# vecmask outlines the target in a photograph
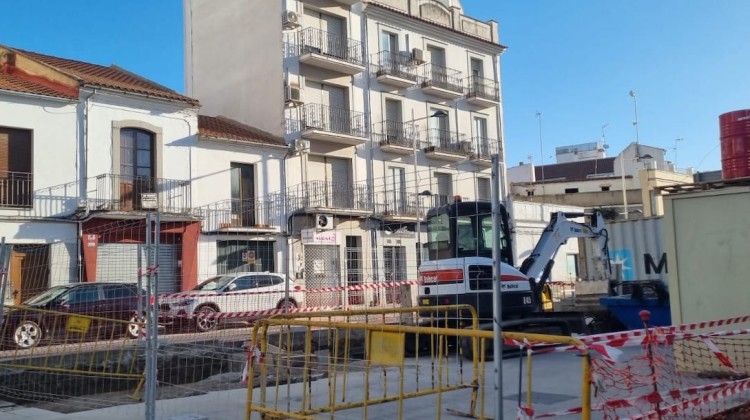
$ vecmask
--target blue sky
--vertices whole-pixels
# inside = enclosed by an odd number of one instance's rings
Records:
[[[640,143],[666,148],[668,159],[675,160],[675,138],[685,139],[677,143],[676,165],[704,171],[720,169],[718,116],[727,111],[750,108],[750,84],[745,82],[750,62],[746,44],[750,38],[750,0],[640,0],[618,1],[586,0],[463,0],[463,6],[468,16],[499,21],[501,43],[509,47],[501,59],[507,159],[511,166],[521,161],[552,163],[555,147],[601,139],[603,124],[611,157],[635,139],[633,89],[637,92]],[[182,0],[159,0],[99,1],[91,0],[21,0],[4,5],[0,44],[105,65],[114,63],[183,93]],[[542,136],[540,140],[537,110],[541,115]]]

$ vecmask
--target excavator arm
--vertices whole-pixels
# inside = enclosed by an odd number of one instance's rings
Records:
[[[554,263],[554,258],[560,246],[564,244],[569,238],[589,238],[597,240],[600,251],[599,257],[604,268],[609,274],[610,270],[608,247],[608,235],[601,212],[596,211],[592,213],[582,213],[560,212],[553,213],[551,219],[531,253],[523,262],[519,270],[529,278],[533,290],[541,291]],[[586,216],[590,217],[590,224],[576,222],[570,219],[581,218]]]

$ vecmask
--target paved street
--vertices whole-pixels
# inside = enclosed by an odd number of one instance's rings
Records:
[[[581,360],[575,353],[551,353],[534,357],[534,398],[537,403],[535,407],[538,413],[576,406],[580,405],[580,382]],[[245,404],[247,393],[246,389],[214,392],[188,397],[157,401],[157,418],[165,420],[232,419],[244,419]],[[16,420],[21,419],[49,420],[88,419],[129,420],[144,417],[145,409],[143,402],[83,412],[64,414],[32,408],[13,407],[0,409],[0,419]],[[511,358],[503,360],[504,404],[504,418],[515,418],[517,414],[519,367],[519,358]],[[446,393],[442,395],[441,419],[462,418],[450,413],[452,409],[463,413],[469,409],[470,390],[460,390]],[[426,396],[404,401],[404,410],[407,418],[436,418],[437,401],[435,396]],[[367,407],[367,419],[394,419],[397,412],[397,403]],[[279,401],[282,406],[288,401],[294,406],[298,406],[302,396],[301,384],[280,387]],[[490,416],[495,408],[492,401],[493,363],[488,363],[485,370],[485,414]],[[362,389],[363,373],[350,373],[346,385],[349,400],[357,400]],[[319,405],[318,401],[328,399],[329,379],[322,379],[312,383],[313,404]],[[362,419],[364,410],[358,408],[335,413],[335,417],[343,419]],[[405,387],[416,385],[417,377],[416,369],[411,367],[405,371]],[[398,387],[398,375],[389,373],[387,387]],[[451,374],[458,374],[455,358],[450,358]],[[372,385],[375,381],[371,378],[371,393],[376,394],[378,386]],[[329,413],[318,416],[322,418],[331,418]],[[428,359],[420,362],[420,366],[429,363]],[[270,391],[269,398],[275,398]],[[579,416],[569,416],[571,420]],[[464,364],[464,369],[471,368]],[[526,374],[524,366],[523,378]]]

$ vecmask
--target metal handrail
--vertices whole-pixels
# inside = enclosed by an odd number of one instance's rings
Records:
[[[339,34],[325,31],[315,28],[306,28],[298,33],[298,39],[299,53],[304,54],[308,53],[319,54],[338,59],[357,65],[364,65],[362,42],[345,37]]]

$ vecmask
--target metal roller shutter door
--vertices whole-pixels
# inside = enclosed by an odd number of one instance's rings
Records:
[[[106,243],[98,245],[96,277],[98,282],[117,282],[136,283],[139,270],[138,261],[138,254],[140,251],[142,267],[147,267],[147,254],[145,244],[130,244]],[[158,288],[158,293],[172,293],[180,291],[181,285],[181,274],[178,267],[178,262],[181,255],[181,246],[172,244],[160,244],[157,258],[159,267],[158,276],[159,283]]]

